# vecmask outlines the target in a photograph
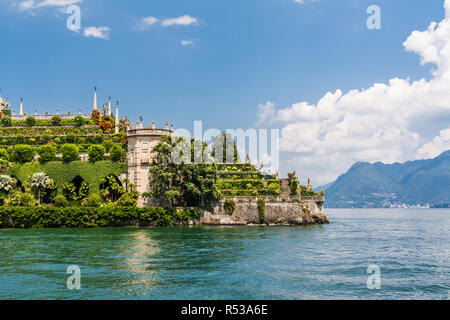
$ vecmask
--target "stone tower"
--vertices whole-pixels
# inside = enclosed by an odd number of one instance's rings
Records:
[[[172,135],[173,130],[167,129],[158,129],[153,126],[148,126],[141,129],[139,125],[134,128],[127,130],[128,152],[127,150],[128,172],[127,176],[131,183],[135,185],[137,190],[140,194],[150,191],[149,187],[148,174],[150,165],[154,156],[152,149],[156,146],[163,136]],[[141,195],[138,200],[138,206],[141,207],[146,205],[144,199]]]

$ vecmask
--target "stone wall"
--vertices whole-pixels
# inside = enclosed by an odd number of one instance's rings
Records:
[[[274,202],[266,201],[265,205],[264,224],[280,224],[301,225],[327,223],[329,222],[323,211],[323,201],[312,200],[302,200],[299,202],[284,202],[280,201]],[[226,214],[224,208],[225,200],[214,204],[210,210],[203,210],[201,224],[220,225],[235,225],[260,224],[257,200],[249,201],[235,201],[235,210],[231,216]]]

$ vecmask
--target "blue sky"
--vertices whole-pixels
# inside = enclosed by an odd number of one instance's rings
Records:
[[[87,0],[77,3],[81,10],[81,32],[77,33],[66,29],[66,20],[69,15],[63,12],[66,4],[78,1],[62,0],[45,0],[48,6],[35,7],[44,0],[38,0],[29,8],[20,10],[21,1],[0,0],[0,41],[2,48],[0,55],[0,88],[12,104],[17,106],[20,97],[24,98],[26,109],[30,112],[36,106],[40,111],[70,108],[74,111],[81,107],[87,111],[92,104],[92,88],[97,85],[100,100],[109,96],[120,101],[121,113],[133,120],[141,116],[148,125],[154,119],[161,125],[167,118],[177,127],[192,128],[193,120],[203,120],[205,127],[223,128],[252,128],[258,120],[258,105],[270,101],[280,110],[302,101],[314,104],[329,91],[367,88],[376,83],[386,83],[392,78],[431,79],[430,66],[420,64],[420,56],[406,51],[402,44],[414,30],[426,30],[431,21],[441,21],[445,16],[443,1],[407,0],[335,0],[305,1],[301,4],[291,0],[155,0],[149,1]],[[380,5],[382,15],[382,30],[370,30],[366,28],[367,7],[372,4]],[[87,27],[109,27],[108,39],[83,36],[83,31]],[[164,20],[187,16],[196,20],[193,24],[163,26]],[[159,21],[143,28],[142,21],[146,17],[154,17]],[[431,139],[439,133],[424,129],[421,136]],[[283,158],[286,164],[292,165],[292,155],[288,152]],[[284,123],[270,125],[284,129]],[[362,160],[352,156],[349,162]],[[336,176],[341,168],[328,176]],[[182,41],[193,42],[182,46]],[[367,160],[390,160],[376,158]]]

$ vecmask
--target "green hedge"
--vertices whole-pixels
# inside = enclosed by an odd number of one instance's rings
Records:
[[[38,126],[52,126],[52,120],[37,120],[36,118],[36,123],[33,125]],[[75,119],[62,119],[61,124],[61,126],[75,126],[76,124],[74,120]],[[13,120],[12,122],[12,126],[18,126],[18,127],[22,126],[26,126],[26,120]],[[92,125],[94,124],[94,120],[92,119],[84,119],[84,124],[87,125]],[[26,116],[29,117],[35,117],[31,114]]]
[[[222,195],[222,196],[226,197],[241,196],[247,197],[260,196],[278,196],[280,193],[279,189],[259,189],[255,190],[222,190],[220,191]],[[257,191],[257,194],[255,194],[255,191]]]
[[[227,180],[246,179],[261,179],[261,174],[258,172],[247,172],[241,171],[243,172],[238,171],[234,172],[226,172],[220,171],[222,172],[218,172],[218,178],[223,180]]]
[[[0,228],[12,227],[15,228],[56,228],[61,227],[76,228],[99,227],[110,227],[128,225],[136,223],[143,225],[171,226],[175,223],[186,223],[191,220],[195,220],[200,218],[200,211],[197,209],[183,209],[179,210],[172,208],[147,207],[143,208],[109,206],[97,208],[98,207],[77,207],[61,208],[40,206],[42,207],[0,207]]]
[[[261,180],[222,180],[217,182],[217,187],[220,189],[249,189],[248,186],[250,184],[251,188],[262,189],[264,188],[264,182]]]
[[[127,167],[126,163],[107,161],[100,161],[93,163],[78,161],[68,163],[56,162],[51,162],[43,164],[33,163],[27,163],[22,165],[16,164],[5,173],[16,178],[22,182],[28,181],[28,180],[34,173],[43,172],[53,179],[57,186],[58,187],[67,182],[71,182],[76,176],[82,177],[89,185],[90,194],[97,193],[99,192],[100,181],[104,178],[110,175],[118,176],[123,173],[127,173]]]
[[[71,133],[64,136],[59,136],[44,134],[40,136],[27,136],[19,135],[11,137],[0,136],[0,144],[2,147],[9,146],[13,146],[19,144],[37,145],[41,145],[46,144],[50,142],[54,142],[59,145],[67,143],[73,143],[81,145],[85,145],[100,144],[107,140],[111,140],[111,136],[103,135],[78,135],[72,136]]]
[[[46,126],[38,127],[40,126],[30,127],[0,127],[0,136],[4,137],[11,136],[21,135],[26,136],[39,136],[45,134],[61,136],[71,133],[82,135],[96,135],[101,130],[100,126],[90,126],[75,127],[71,126],[62,126],[60,127],[56,126],[44,127]]]

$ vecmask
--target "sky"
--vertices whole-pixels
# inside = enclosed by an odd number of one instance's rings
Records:
[[[142,116],[147,126],[154,120],[161,127],[167,119],[177,127],[192,130],[194,120],[202,120],[204,128],[232,129],[267,128],[280,128],[280,175],[295,169],[302,183],[310,176],[315,186],[330,183],[357,161],[394,163],[433,157],[450,148],[450,0],[444,5],[444,0],[213,0],[136,0],[132,1],[106,0],[0,0],[0,89],[16,109],[22,96],[25,111],[53,112],[57,109],[88,112],[92,106],[93,87],[98,87],[99,104],[104,103],[108,97],[119,101],[121,115],[133,120]],[[369,5],[378,5],[381,15],[381,29],[368,29],[366,21],[372,15],[367,13]],[[73,15],[66,10],[72,5],[78,6],[80,14],[80,29],[68,28],[67,21]]]

